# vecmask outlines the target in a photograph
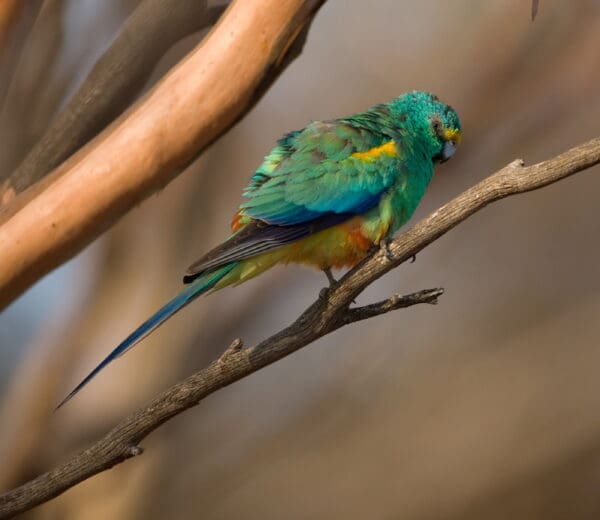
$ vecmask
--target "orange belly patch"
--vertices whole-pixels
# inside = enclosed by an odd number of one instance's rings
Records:
[[[372,240],[365,236],[359,226],[348,231],[348,240],[351,246],[355,249],[362,252],[367,252],[371,248],[373,244]]]

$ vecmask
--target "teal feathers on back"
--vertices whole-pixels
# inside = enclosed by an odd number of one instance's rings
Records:
[[[406,161],[419,162],[415,167],[426,168],[433,174],[432,159],[441,153],[440,136],[433,133],[432,116],[439,120],[441,126],[460,133],[460,123],[454,111],[429,94],[416,92],[398,97],[389,103],[377,105],[365,112],[349,117],[327,122],[313,122],[302,130],[291,132],[282,138],[253,175],[244,193],[247,199],[240,207],[242,215],[279,225],[289,225],[313,220],[329,212],[338,213],[361,214],[379,203],[381,196],[396,182],[399,172],[405,169]],[[394,146],[386,150],[380,147],[392,142]],[[419,152],[428,158],[425,162]]]
[[[383,143],[387,137],[344,123],[330,122],[331,123],[316,122],[310,124],[303,130],[288,134],[269,155],[253,176],[244,194],[249,199],[240,206],[243,214],[272,224],[289,225],[313,220],[328,212],[358,214],[372,207],[377,203],[382,192],[392,184],[394,177],[392,168],[372,168],[356,157],[351,157],[354,153],[368,150]]]

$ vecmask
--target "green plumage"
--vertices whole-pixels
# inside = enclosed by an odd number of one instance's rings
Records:
[[[460,132],[460,123],[454,111],[427,93],[415,92],[400,97],[387,104],[377,105],[365,112],[349,117],[327,122],[313,122],[301,131],[291,132],[281,139],[252,177],[243,195],[248,199],[241,205],[241,215],[279,225],[289,225],[311,221],[327,213],[343,213],[360,214],[376,205],[388,190],[403,191],[410,182],[427,185],[432,175],[434,164],[433,158],[440,155],[444,143],[440,131],[434,128],[433,121],[439,122],[439,128]],[[401,213],[411,213],[425,190],[416,188],[396,201],[410,205]],[[395,146],[395,154],[382,153],[372,158],[360,156],[391,141]]]
[[[315,266],[328,271],[333,267],[352,266],[363,258],[372,247],[391,235],[410,218],[425,192],[436,165],[452,157],[461,137],[461,126],[456,112],[432,95],[424,92],[412,92],[353,116],[325,122],[313,122],[301,130],[289,133],[280,140],[253,175],[243,194],[245,198],[232,224],[233,235],[191,266],[183,280],[192,283],[125,339],[64,401],[72,397],[104,367],[201,294],[246,281],[278,263],[298,262]]]

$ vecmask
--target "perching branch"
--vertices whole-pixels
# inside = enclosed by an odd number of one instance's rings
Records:
[[[18,193],[40,179],[92,138],[125,109],[141,91],[158,61],[171,46],[184,37],[207,26],[213,25],[226,8],[225,4],[208,8],[207,0],[143,0],[124,23],[118,36],[97,62],[80,88],[56,117],[43,136],[29,152],[18,168],[11,173],[4,187]],[[0,191],[0,201],[4,197]]]
[[[8,518],[49,500],[84,480],[142,452],[139,443],[148,435],[166,421],[199,403],[203,399],[221,388],[263,368],[349,323],[384,313],[410,304],[435,302],[441,292],[438,288],[403,297],[394,297],[389,300],[357,309],[350,308],[353,299],[370,284],[417,253],[458,224],[490,203],[512,195],[540,188],[600,163],[600,138],[596,138],[549,160],[527,167],[518,159],[463,193],[418,223],[389,244],[388,252],[377,250],[326,291],[291,325],[255,346],[244,349],[240,340],[236,340],[221,357],[202,370],[165,391],[148,405],[127,417],[103,438],[65,463],[0,497],[0,519]]]
[[[324,0],[235,0],[211,33],[158,83],[153,90],[53,172],[17,197],[0,217],[3,222],[0,231],[0,310],[36,280],[74,255],[112,225],[131,208],[168,183],[204,149],[238,120],[256,101],[292,59],[300,53],[312,18]]]

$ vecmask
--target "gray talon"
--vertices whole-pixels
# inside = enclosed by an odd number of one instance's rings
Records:
[[[387,238],[383,239],[380,243],[380,247],[383,251],[385,256],[388,261],[392,261],[393,257],[392,253],[390,249],[391,238]]]

